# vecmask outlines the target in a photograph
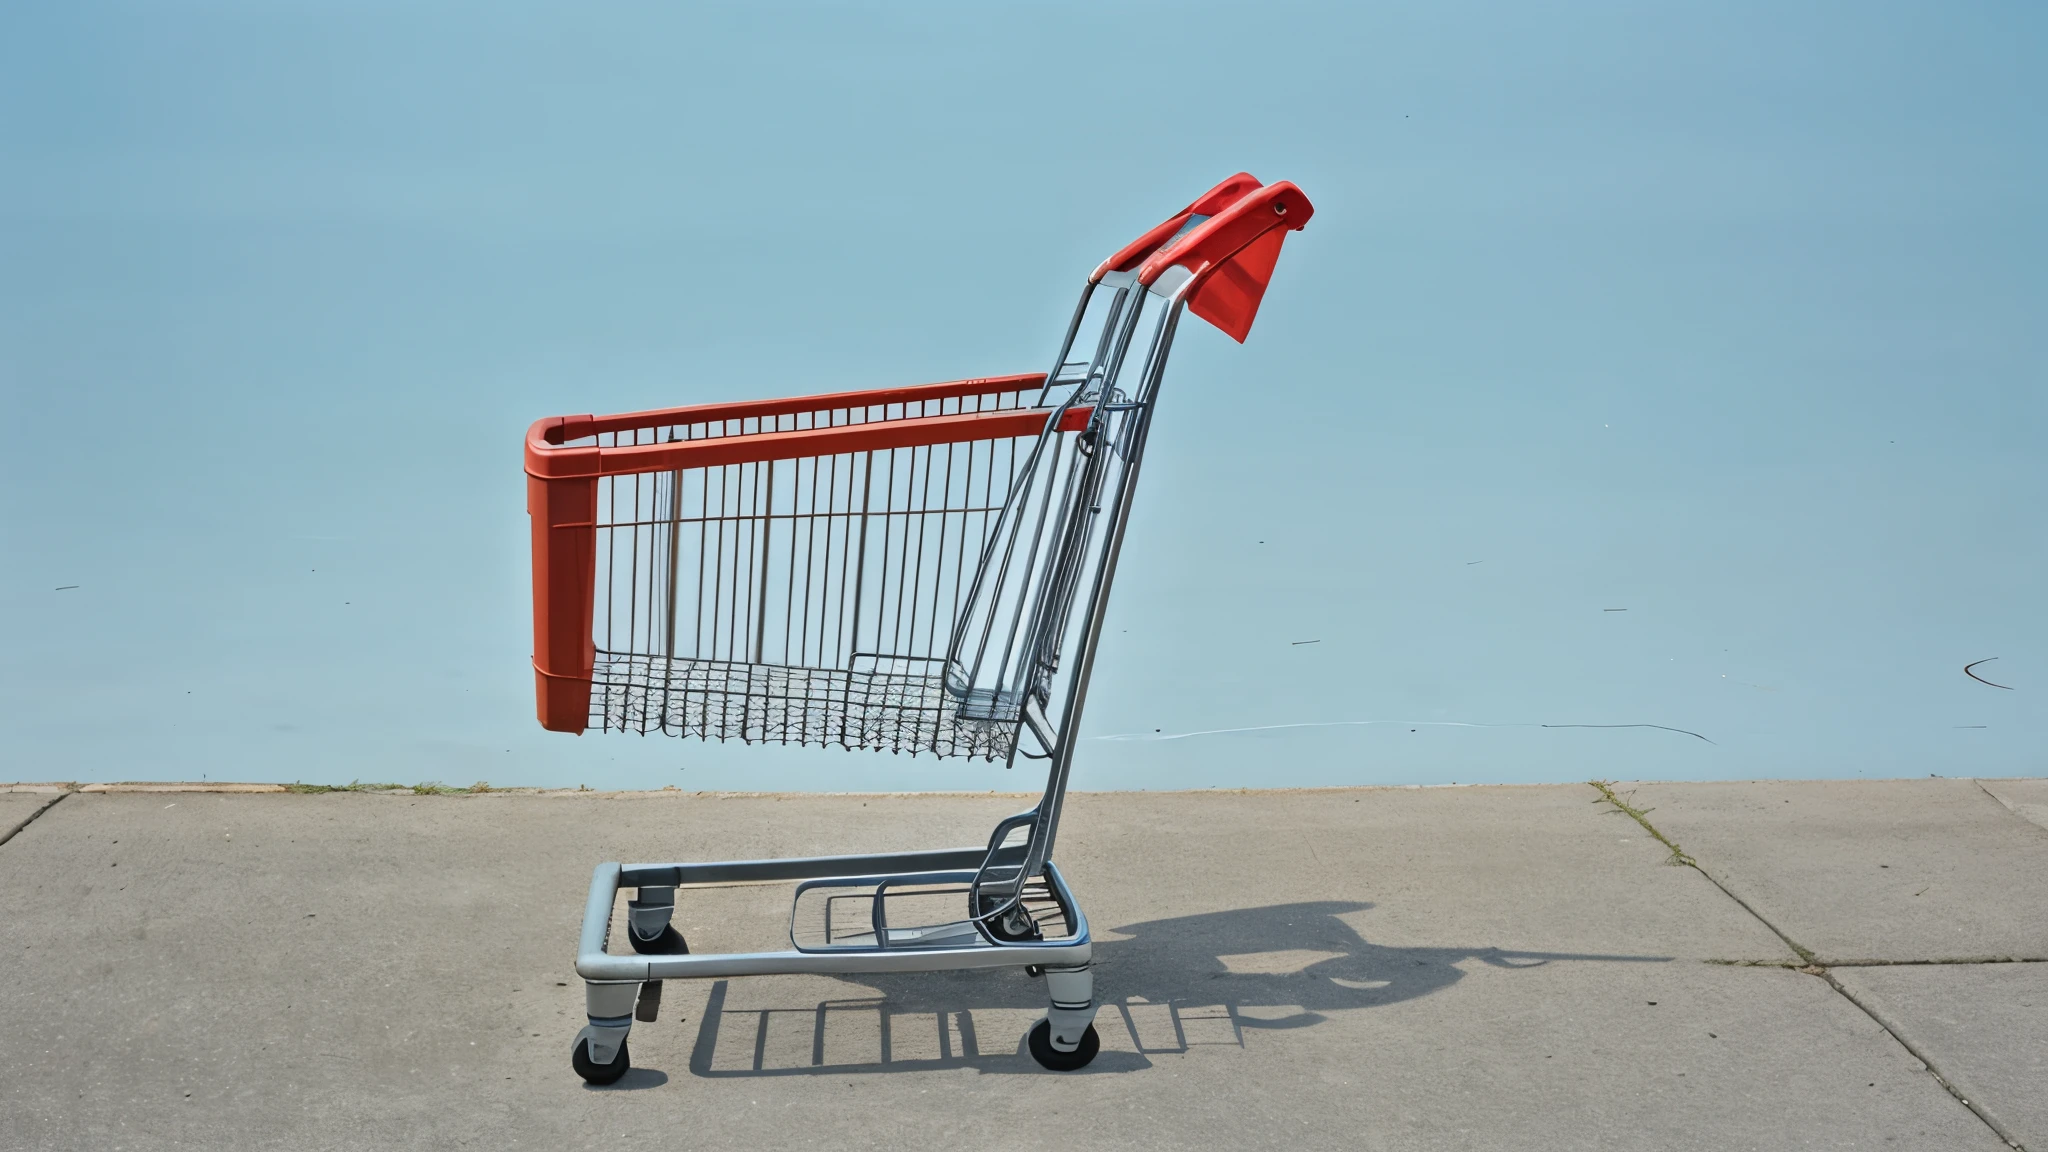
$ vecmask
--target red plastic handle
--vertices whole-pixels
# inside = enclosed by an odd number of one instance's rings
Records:
[[[1230,206],[1247,194],[1259,190],[1261,183],[1249,173],[1240,172],[1218,184],[1178,213],[1147,232],[1104,262],[1092,274],[1091,281],[1099,282],[1102,277],[1111,272],[1125,272],[1137,267],[1148,257],[1179,234],[1193,216],[1212,217]]]
[[[1184,212],[1155,229],[1104,264],[1094,275],[1097,282],[1108,270],[1125,271],[1135,267],[1137,282],[1148,290],[1172,267],[1185,268],[1190,282],[1177,287],[1189,310],[1241,343],[1247,338],[1288,232],[1300,230],[1314,214],[1314,206],[1295,184],[1284,181],[1260,188],[1251,176],[1242,173],[1219,185]]]
[[[1170,267],[1178,265],[1187,269],[1200,281],[1262,237],[1276,230],[1299,231],[1314,214],[1313,206],[1297,186],[1284,180],[1241,196],[1234,203],[1153,254],[1138,268],[1138,283],[1149,287]]]

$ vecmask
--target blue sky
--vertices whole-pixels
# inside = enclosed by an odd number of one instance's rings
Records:
[[[2048,225],[2048,18],[2010,4],[778,6],[172,3],[8,6],[0,24],[0,386],[16,429],[0,464],[0,779],[375,779],[682,788],[1017,788],[1025,774],[927,759],[542,733],[532,719],[520,434],[533,418],[1042,369],[1085,273],[1104,256],[1233,170],[1300,183],[1319,211],[1289,246],[1248,344],[1190,325],[1173,360],[1085,724],[1084,744],[1076,785],[1139,788],[1653,778],[2005,775],[2048,773],[2048,465]]]

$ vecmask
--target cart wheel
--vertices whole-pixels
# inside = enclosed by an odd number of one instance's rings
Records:
[[[1032,1028],[1028,1038],[1028,1048],[1034,1059],[1047,1069],[1055,1071],[1070,1071],[1079,1069],[1090,1063],[1099,1051],[1099,1037],[1092,1023],[1087,1027],[1073,1052],[1061,1052],[1053,1048],[1051,1041],[1051,1025],[1049,1020],[1041,1020]]]
[[[990,934],[999,941],[1035,941],[1043,939],[1042,934],[1035,921],[1020,908],[1000,918],[984,922]]]
[[[626,1042],[622,1040],[617,1054],[611,1063],[600,1065],[591,1060],[586,1040],[579,1038],[572,1052],[572,1066],[577,1074],[586,1082],[595,1085],[609,1085],[621,1079],[630,1068],[629,1054]]]
[[[643,940],[629,929],[627,935],[633,949],[637,954],[654,955],[687,955],[689,951],[685,938],[671,925],[666,925],[658,936],[651,940]]]

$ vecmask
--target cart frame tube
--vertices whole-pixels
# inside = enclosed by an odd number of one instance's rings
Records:
[[[1081,968],[1092,960],[1092,936],[1085,916],[1057,868],[1047,863],[1042,871],[1052,894],[1071,917],[1071,936],[1055,941],[991,941],[965,946],[928,948],[893,947],[825,952],[787,951],[725,954],[615,955],[605,951],[617,895],[621,887],[645,886],[711,887],[727,885],[830,879],[854,881],[937,872],[971,872],[988,854],[979,847],[911,853],[699,863],[623,865],[614,862],[597,865],[591,880],[576,960],[577,975],[592,982],[621,982],[798,973],[843,974],[932,971],[1037,965],[1052,968]]]

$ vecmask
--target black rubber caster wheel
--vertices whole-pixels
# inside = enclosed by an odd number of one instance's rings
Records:
[[[1016,942],[1042,940],[1042,934],[1034,920],[1020,909],[1015,909],[1004,916],[982,922],[991,937],[999,941]]]
[[[592,1085],[610,1085],[622,1078],[630,1068],[629,1052],[626,1043],[622,1041],[613,1061],[602,1065],[595,1063],[590,1056],[587,1040],[579,1038],[572,1052],[572,1067],[583,1080]]]
[[[1045,1068],[1055,1071],[1070,1071],[1079,1069],[1089,1064],[1099,1052],[1099,1037],[1092,1023],[1087,1027],[1073,1052],[1060,1052],[1053,1048],[1051,1041],[1051,1026],[1049,1020],[1040,1020],[1029,1033],[1028,1048],[1033,1058]]]
[[[632,948],[636,953],[646,955],[683,955],[689,952],[685,938],[671,925],[666,925],[658,936],[651,940],[644,940],[629,929],[627,935]]]

